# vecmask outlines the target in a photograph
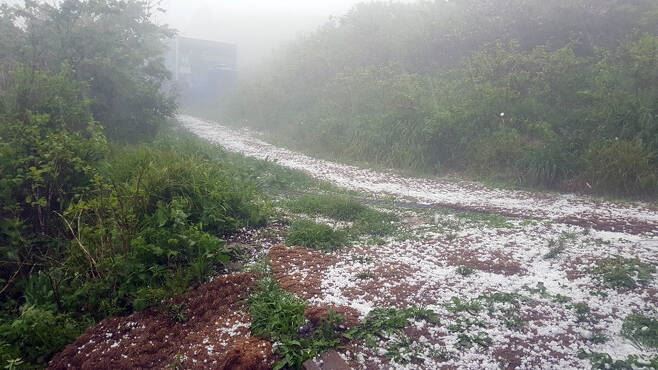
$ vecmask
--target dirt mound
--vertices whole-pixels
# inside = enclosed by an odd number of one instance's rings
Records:
[[[50,369],[76,368],[81,369],[119,369],[176,367],[181,368],[243,368],[255,369],[272,367],[274,360],[270,343],[250,338],[250,320],[245,302],[257,282],[254,274],[235,274],[221,277],[169,302],[163,308],[144,311],[125,317],[107,319],[89,330],[74,343],[70,345],[50,362]]]
[[[230,347],[229,347],[224,358],[219,367],[220,369],[235,370],[267,370],[271,368],[272,364],[270,360],[272,349],[272,344],[267,341],[255,338],[248,338],[238,341]]]
[[[305,248],[288,248],[284,246],[277,246],[270,249],[269,256],[273,273],[282,288],[295,294],[302,298],[309,300],[317,298],[321,295],[321,288],[323,273],[337,262],[337,258],[319,251],[315,251]]]
[[[340,306],[331,306],[314,306],[308,307],[305,311],[305,316],[314,327],[318,327],[329,319],[329,315],[333,312],[341,317],[342,321],[339,329],[348,330],[359,324],[359,312],[353,308]]]

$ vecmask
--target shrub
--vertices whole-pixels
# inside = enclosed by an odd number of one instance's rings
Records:
[[[17,318],[0,326],[0,338],[20,350],[23,359],[33,363],[44,363],[65,345],[76,339],[82,332],[83,326],[66,315],[56,314],[51,311],[32,306],[25,306]]]
[[[60,134],[50,148],[66,150],[81,148],[80,152],[92,157],[72,157],[71,168],[81,172],[74,174],[54,170],[45,184],[60,184],[63,190],[54,203],[26,202],[19,194],[39,187],[26,184],[20,170],[14,170],[19,181],[8,179],[0,184],[0,195],[13,201],[0,211],[6,216],[0,223],[0,250],[3,254],[3,278],[8,279],[21,265],[36,266],[32,271],[20,271],[7,293],[13,303],[6,312],[16,325],[40,325],[43,321],[62,327],[61,340],[46,341],[37,337],[14,337],[22,342],[19,357],[32,364],[43,364],[92,320],[99,320],[109,315],[125,314],[159,304],[164,299],[183,292],[191,286],[205,281],[210,276],[224,271],[224,264],[232,258],[221,239],[242,227],[262,225],[269,215],[269,204],[251,182],[232,176],[238,170],[221,158],[203,154],[199,147],[182,145],[174,140],[124,150],[105,159],[95,156],[94,146],[81,135],[72,134],[77,141],[65,141]],[[27,131],[9,144],[26,151],[17,143],[32,143],[29,133],[30,125],[25,125]],[[58,214],[47,224],[41,224],[39,209]],[[16,307],[24,303],[38,307],[39,311],[19,313]],[[16,169],[28,162],[17,157],[11,162],[2,162]],[[48,130],[48,123],[45,116],[38,124]],[[45,154],[40,163],[58,159]],[[44,142],[53,136],[44,136],[43,147],[54,153]],[[62,170],[67,162],[59,160]]]
[[[552,142],[539,147],[528,150],[520,159],[518,163],[520,174],[520,179],[522,183],[534,186],[555,187],[565,180],[571,178],[576,174],[579,167],[579,161],[574,148],[565,148],[565,145],[557,142]]]
[[[470,148],[470,161],[468,166],[476,171],[485,175],[494,175],[500,177],[504,177],[506,171],[510,171],[522,156],[523,152],[523,143],[520,135],[515,129],[504,129],[496,131],[490,135],[475,141]]]
[[[594,144],[587,154],[587,161],[588,165],[587,174],[595,190],[612,192],[625,195],[634,194],[653,194],[658,192],[658,168],[656,163],[652,163],[655,153],[651,153],[641,142],[626,140],[610,140]]]
[[[97,319],[107,315],[144,309],[207,279],[211,275],[222,271],[231,256],[220,237],[229,235],[241,227],[263,225],[269,214],[269,206],[252,184],[233,178],[231,165],[199,154],[194,146],[167,141],[126,151],[112,158],[101,173],[109,179],[97,186],[96,197],[77,204],[65,213],[66,217],[78,217],[81,221],[78,238],[81,243],[88,246],[89,257],[78,248],[70,248],[69,274],[74,271],[94,279],[72,281],[68,287],[68,303],[73,310],[98,313]],[[88,260],[96,261],[94,266]]]

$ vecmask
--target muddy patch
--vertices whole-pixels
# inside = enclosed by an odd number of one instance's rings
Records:
[[[256,284],[256,276],[252,274],[236,274],[220,277],[164,304],[162,308],[148,310],[125,317],[109,318],[92,328],[52,360],[50,364],[50,369],[119,369],[181,367],[190,369],[213,368],[239,368],[239,364],[247,364],[249,368],[256,363],[269,367],[274,361],[271,343],[249,338],[250,321],[246,301]]]
[[[272,247],[269,253],[269,257],[272,269],[272,273],[282,288],[297,295],[302,298],[308,300],[321,296],[321,286],[324,272],[333,266],[337,261],[336,257],[317,251],[312,250],[305,248],[290,248],[283,246]]]

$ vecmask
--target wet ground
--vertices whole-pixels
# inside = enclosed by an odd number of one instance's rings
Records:
[[[633,314],[656,319],[658,310],[658,284],[652,271],[658,263],[658,210],[642,203],[616,203],[582,196],[494,189],[474,183],[432,179],[406,178],[392,172],[376,171],[320,160],[264,143],[251,132],[234,130],[188,116],[179,118],[186,129],[231,151],[262,159],[274,160],[284,166],[305,171],[308,175],[360,193],[383,211],[395,214],[397,233],[375,241],[365,238],[342,250],[329,254],[305,249],[279,246],[286,226],[275,223],[273,232],[245,230],[235,240],[252,249],[252,261],[268,255],[273,274],[282,286],[321,310],[330,307],[341,311],[353,324],[377,308],[427,307],[438,314],[439,323],[413,319],[403,334],[381,339],[373,347],[355,341],[337,352],[352,368],[490,369],[583,369],[592,367],[591,354],[609,355],[612,360],[640,359],[634,365],[658,356],[658,351],[622,335],[623,328]],[[273,362],[272,345],[249,336],[249,318],[244,305],[255,278],[249,274],[239,273],[219,278],[178,299],[191,307],[189,320],[179,324],[168,314],[153,310],[123,318],[108,319],[90,331],[53,360],[52,368],[80,367],[93,368],[162,367],[178,364],[182,368],[268,368]],[[385,197],[394,201],[377,202]]]

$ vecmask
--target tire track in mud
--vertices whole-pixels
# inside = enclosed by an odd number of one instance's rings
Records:
[[[448,208],[454,210],[500,214],[509,217],[545,220],[604,231],[658,238],[658,209],[645,203],[615,203],[579,195],[531,192],[490,188],[483,185],[471,182],[424,178],[407,178],[389,171],[376,171],[314,158],[269,144],[257,138],[255,132],[232,129],[216,123],[181,114],[178,118],[183,127],[200,137],[220,145],[229,151],[260,159],[274,160],[281,165],[306,172],[313,177],[345,188],[375,195],[386,195],[428,206]]]

